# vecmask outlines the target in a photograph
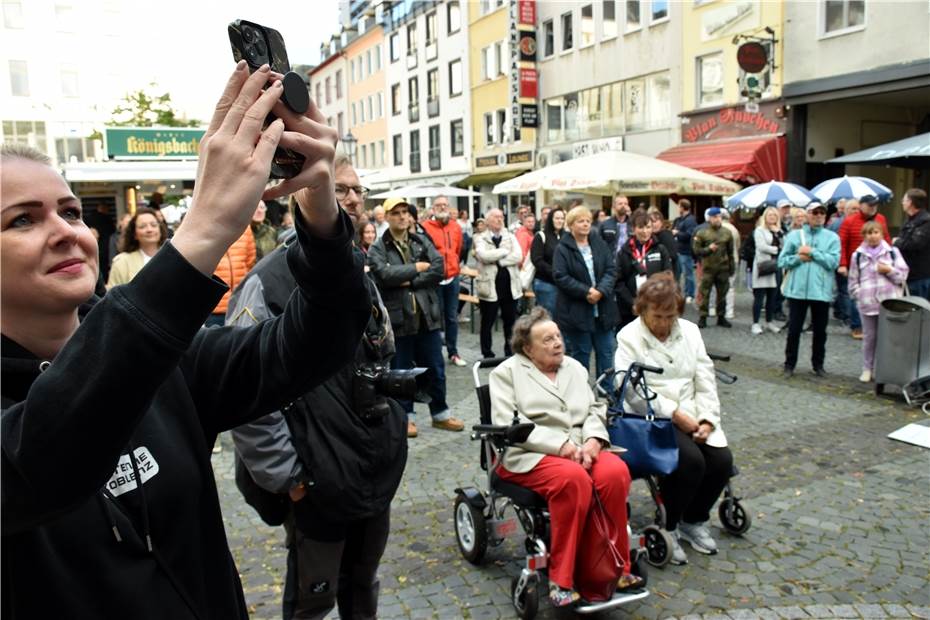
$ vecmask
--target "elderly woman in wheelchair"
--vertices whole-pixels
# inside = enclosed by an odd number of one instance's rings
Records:
[[[557,607],[571,605],[580,598],[575,586],[575,578],[584,579],[590,567],[578,564],[590,561],[592,549],[614,548],[619,554],[617,560],[616,591],[627,591],[642,588],[643,579],[630,573],[630,565],[626,502],[631,480],[628,469],[621,459],[605,449],[610,446],[605,424],[606,405],[597,401],[588,383],[588,372],[580,363],[566,356],[560,330],[543,308],[538,307],[517,321],[512,342],[514,354],[491,372],[489,379],[492,422],[499,426],[516,421],[535,424],[525,440],[508,447],[496,472],[500,479],[529,489],[545,498],[551,518],[551,537],[549,566],[550,602]],[[593,524],[595,512],[605,517]]]
[[[684,299],[673,277],[668,272],[652,276],[639,288],[635,303],[637,319],[618,332],[614,368],[627,368],[634,362],[663,368],[664,373],[649,377],[649,389],[657,395],[651,402],[656,415],[671,419],[674,425],[679,454],[677,470],[659,480],[666,513],[666,528],[672,536],[671,563],[687,564],[687,557],[678,540],[684,539],[700,554],[715,554],[718,548],[707,526],[710,510],[728,483],[733,467],[733,457],[721,426],[719,401],[716,388],[714,366],[707,353],[698,326],[682,318]],[[629,402],[633,407],[642,406],[641,402]]]

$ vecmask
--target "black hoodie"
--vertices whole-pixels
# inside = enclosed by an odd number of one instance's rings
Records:
[[[335,239],[311,238],[298,222],[299,243],[292,245],[287,259],[299,285],[284,315],[251,328],[199,329],[227,287],[196,270],[168,243],[129,284],[112,289],[85,314],[80,327],[51,363],[39,359],[4,335],[2,339],[2,618],[234,619],[248,617],[236,568],[228,549],[209,453],[218,433],[280,408],[321,381],[352,358],[369,315],[361,262],[352,258],[351,224],[343,213]]]

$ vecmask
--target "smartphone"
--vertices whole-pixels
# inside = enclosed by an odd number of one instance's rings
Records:
[[[228,34],[235,61],[245,60],[251,73],[267,63],[271,70],[285,75],[291,70],[283,38],[277,30],[244,20],[236,20],[228,25]],[[284,179],[296,176],[302,169],[305,159],[302,155],[291,150],[279,147],[276,151],[271,164],[270,178]],[[270,113],[265,121],[265,126],[274,121],[277,117]]]

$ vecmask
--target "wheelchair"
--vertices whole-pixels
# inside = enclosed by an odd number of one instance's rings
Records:
[[[644,474],[630,470],[634,480],[642,479],[647,485],[649,493],[655,506],[653,523],[645,526],[639,536],[644,542],[648,563],[658,568],[664,568],[671,561],[673,541],[672,537],[666,528],[666,512],[659,484],[659,476],[655,474]],[[624,386],[638,390],[645,400],[653,400],[655,393],[650,396],[644,373],[650,372],[660,374],[664,371],[660,368],[648,366],[634,362],[627,370],[616,373],[625,377],[620,387],[613,388],[614,369],[608,369],[595,380],[595,393],[607,401],[609,412],[619,406],[624,397],[623,392]],[[722,497],[718,505],[718,517],[724,530],[732,535],[741,536],[749,530],[752,522],[750,514],[742,504],[732,485],[732,478],[740,474],[737,467],[734,463],[730,478],[724,489]],[[715,374],[719,382],[730,385],[737,381],[738,377],[715,367]],[[712,361],[730,361],[730,356],[708,353]]]
[[[516,412],[510,425],[492,425],[489,385],[482,384],[479,369],[494,368],[508,358],[491,358],[473,364],[473,376],[479,403],[480,423],[472,427],[471,439],[481,441],[480,463],[487,476],[487,492],[471,487],[455,488],[454,521],[457,544],[465,560],[481,566],[489,547],[498,547],[519,528],[523,530],[526,558],[520,574],[512,578],[510,587],[511,601],[520,619],[533,619],[538,611],[540,582],[548,567],[550,536],[550,516],[546,500],[538,494],[524,487],[501,479],[496,470],[508,446],[525,442],[535,425],[520,422]],[[571,609],[578,614],[593,614],[648,597],[650,592],[645,588],[632,592],[615,594],[611,599],[601,602],[581,601]],[[648,581],[645,549],[641,540],[629,536],[631,572]],[[507,518],[507,508],[513,509],[514,517]]]

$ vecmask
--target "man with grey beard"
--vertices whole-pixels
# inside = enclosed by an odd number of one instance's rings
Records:
[[[460,258],[462,254],[463,238],[462,229],[450,214],[449,199],[444,196],[436,196],[432,203],[432,218],[424,221],[422,225],[444,262],[444,279],[440,282],[439,289],[440,306],[443,318],[445,343],[449,361],[456,366],[464,366],[468,363],[457,352],[458,314],[458,299],[460,287]]]

